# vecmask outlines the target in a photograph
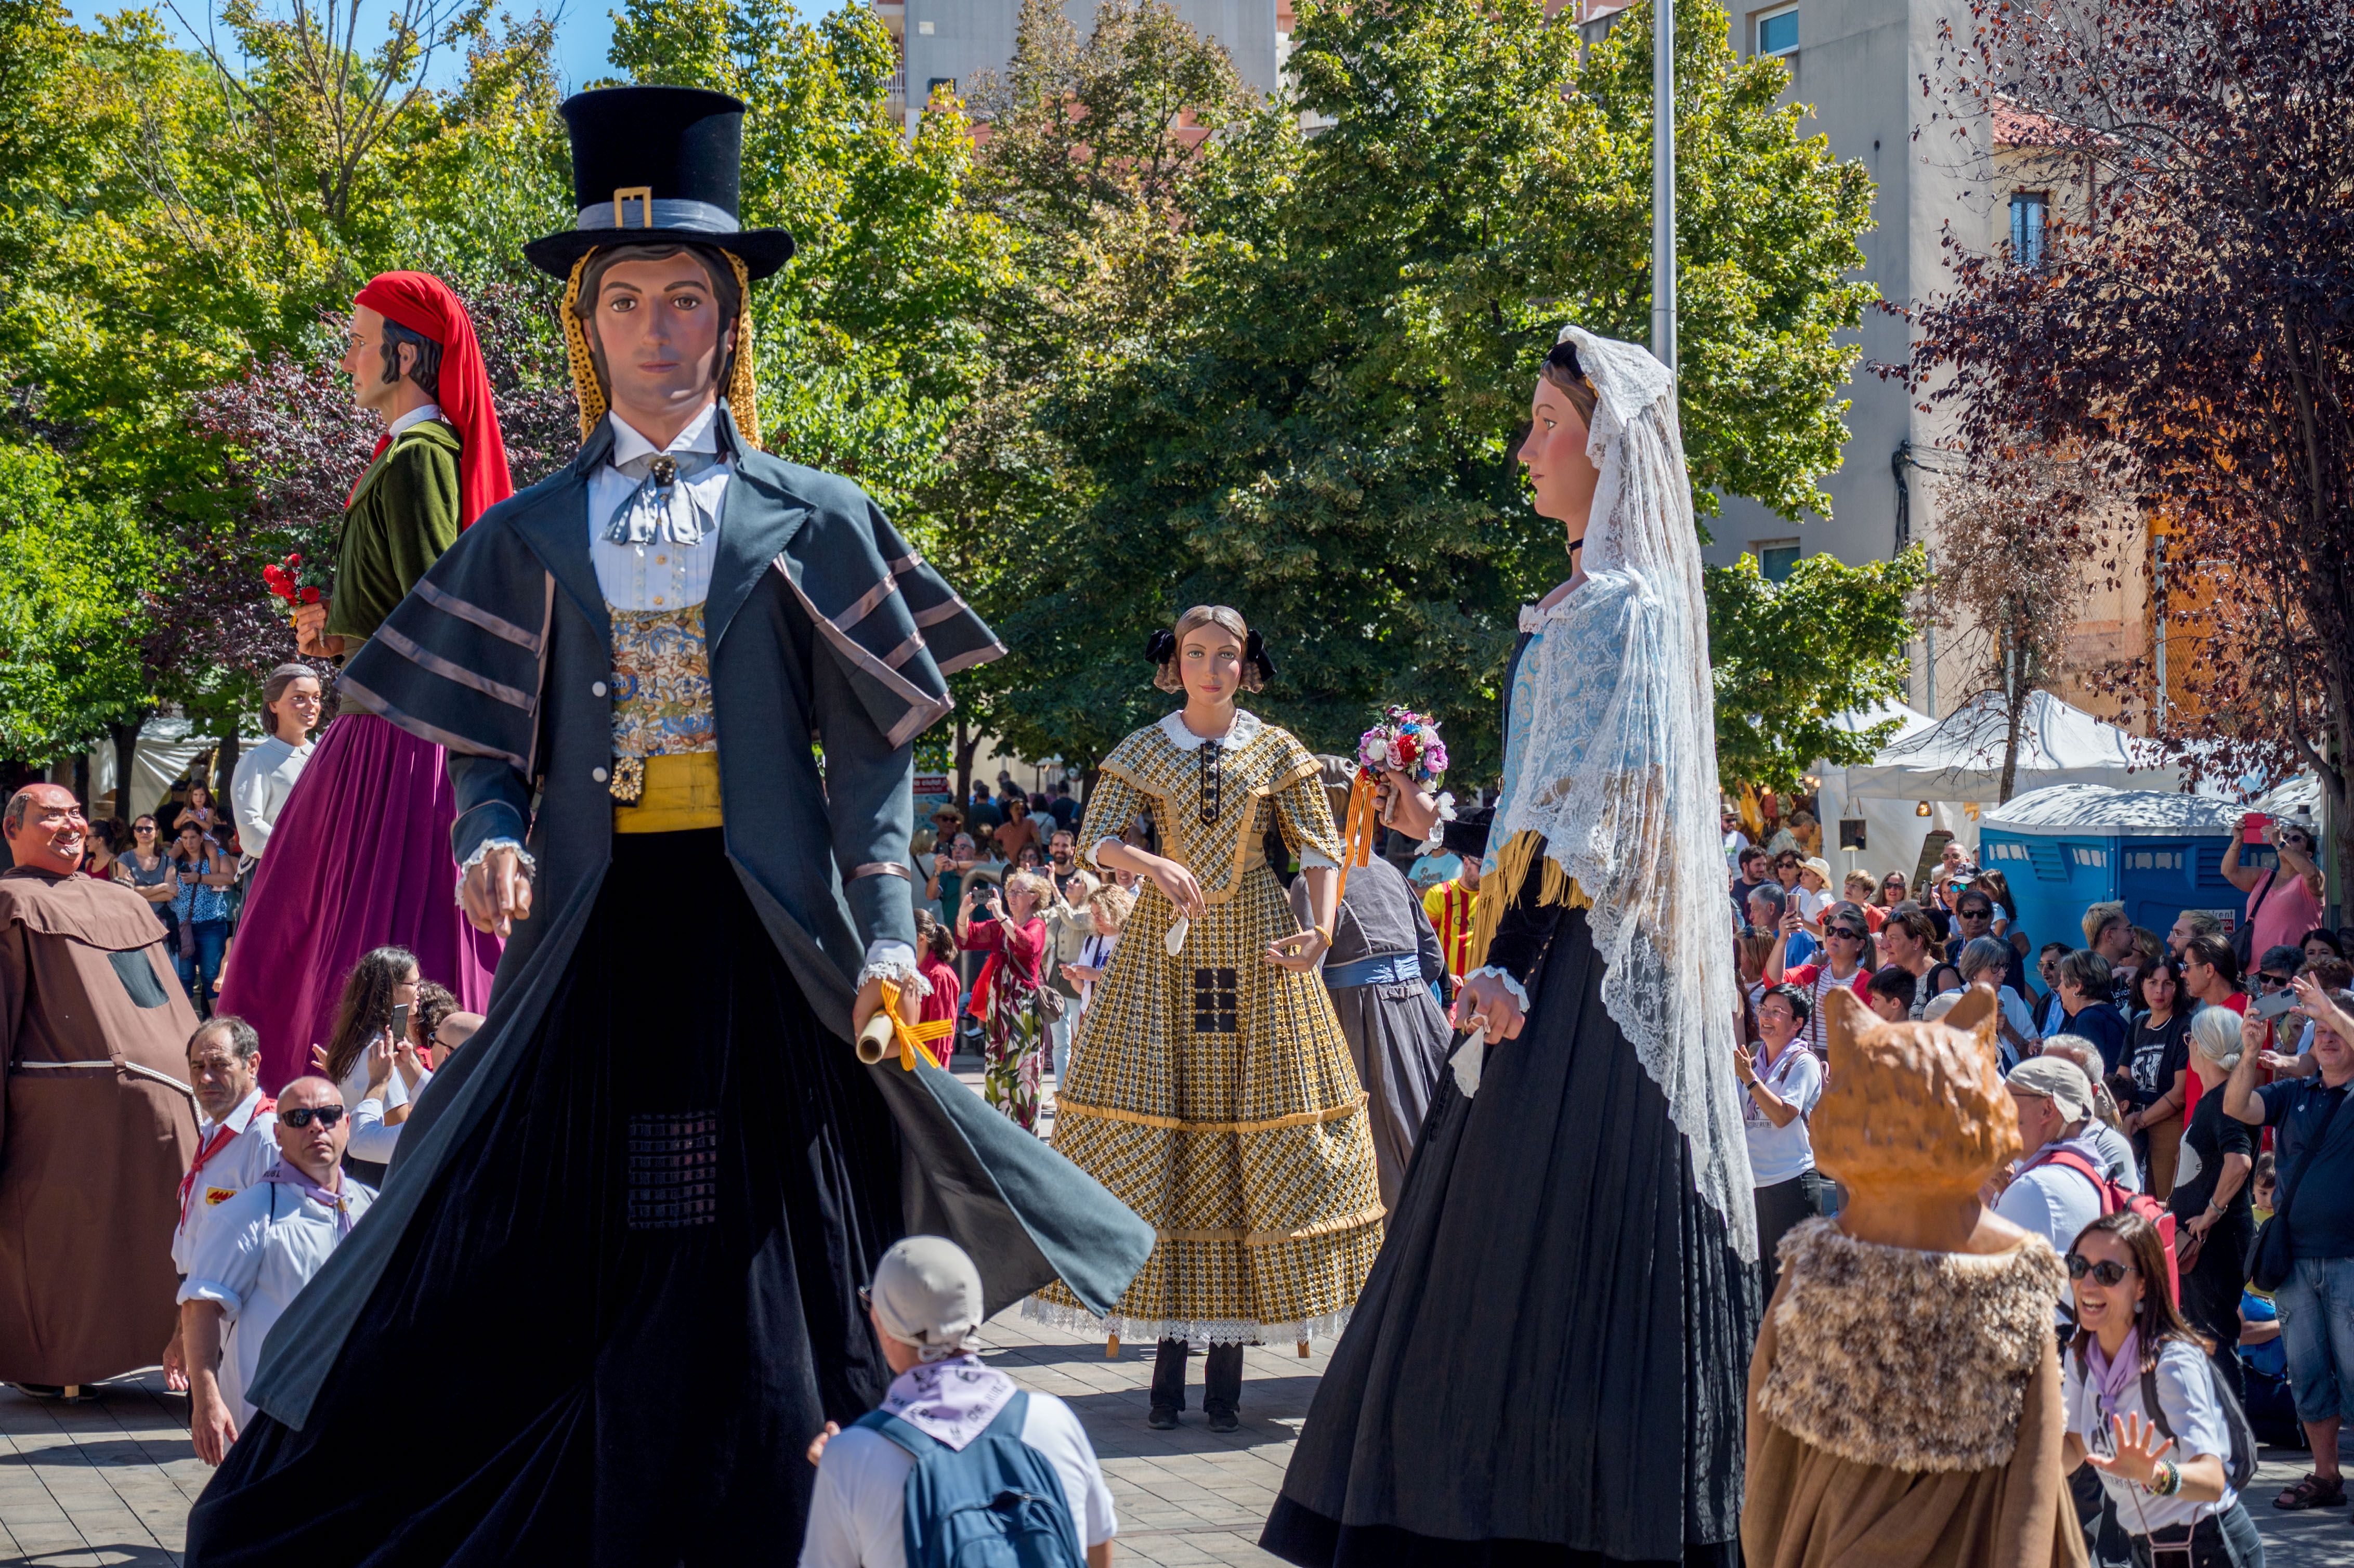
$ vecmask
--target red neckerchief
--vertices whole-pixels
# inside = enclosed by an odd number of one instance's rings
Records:
[[[200,1172],[214,1156],[250,1127],[253,1117],[274,1110],[274,1097],[265,1096],[258,1102],[246,1128],[233,1128],[226,1119],[199,1150],[179,1186],[179,1202],[180,1223],[185,1225],[189,1211],[196,1182]]]

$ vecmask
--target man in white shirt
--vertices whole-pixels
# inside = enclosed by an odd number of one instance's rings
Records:
[[[2065,1256],[2078,1234],[2102,1213],[2102,1192],[2090,1177],[2056,1157],[2065,1154],[2081,1159],[2096,1171],[2104,1168],[2104,1155],[2083,1136],[2093,1117],[2090,1086],[2078,1065],[2061,1057],[2038,1056],[2018,1065],[2005,1079],[2016,1107],[2022,1142],[2028,1152],[1995,1207],[1999,1216],[2050,1240],[2055,1252]],[[2073,1321],[2073,1287],[2062,1290],[2062,1322]]]
[[[190,1268],[196,1241],[212,1212],[257,1181],[280,1156],[275,1139],[275,1100],[264,1095],[258,1084],[260,1042],[256,1031],[241,1018],[223,1013],[200,1025],[187,1044],[187,1063],[199,1116],[196,1153],[180,1185],[178,1217],[170,1245],[175,1270],[185,1277]],[[175,1320],[174,1334],[162,1357],[168,1388],[186,1390],[181,1338]]]
[[[275,823],[312,754],[311,734],[319,721],[323,700],[321,683],[307,664],[289,662],[273,669],[264,684],[264,719],[271,734],[239,758],[230,784],[230,803],[241,852],[240,874],[249,879],[262,856]]]
[[[181,1334],[191,1383],[192,1436],[198,1457],[217,1466],[255,1414],[248,1397],[270,1330],[373,1202],[375,1194],[340,1171],[349,1130],[340,1090],[324,1077],[303,1077],[289,1085],[279,1098],[274,1137],[280,1157],[255,1182],[217,1208],[203,1229],[181,1291]]]
[[[1117,1525],[1112,1498],[1077,1415],[1054,1395],[1017,1391],[1009,1377],[980,1361],[977,1334],[985,1316],[980,1276],[969,1255],[945,1238],[917,1235],[886,1251],[864,1296],[878,1342],[896,1378],[880,1410],[938,1445],[961,1454],[1017,1399],[1024,1399],[1019,1442],[1051,1462],[1089,1568],[1108,1568]],[[808,1449],[819,1469],[800,1568],[905,1568],[905,1488],[916,1459],[870,1418],[844,1431],[830,1421]]]

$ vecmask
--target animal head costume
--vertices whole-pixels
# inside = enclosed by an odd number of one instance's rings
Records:
[[[1997,1001],[1991,990],[1975,986],[1937,1022],[1889,1023],[1877,1017],[1844,988],[1825,997],[1829,1086],[1808,1118],[1817,1165],[1854,1191],[1917,1192],[1930,1198],[1978,1191],[1990,1175],[2022,1152],[2014,1101],[2004,1086],[1999,1065]]]

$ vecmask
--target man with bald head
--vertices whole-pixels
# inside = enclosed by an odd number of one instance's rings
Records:
[[[6,1068],[0,1105],[0,1378],[37,1393],[77,1397],[84,1385],[149,1366],[171,1332],[175,1280],[171,1254],[178,1184],[196,1151],[196,1121],[182,1047],[198,1022],[166,956],[164,934],[148,906],[126,885],[80,873],[89,825],[71,790],[37,783],[17,790],[0,810],[0,829],[12,863],[0,875],[0,1061]]]
[[[280,1157],[254,1183],[223,1202],[205,1224],[180,1292],[181,1334],[190,1381],[192,1438],[199,1457],[217,1466],[255,1414],[248,1398],[269,1330],[374,1201],[375,1192],[345,1175],[340,1166],[352,1128],[340,1088],[325,1077],[305,1076],[290,1083],[277,1097],[274,1136]]]

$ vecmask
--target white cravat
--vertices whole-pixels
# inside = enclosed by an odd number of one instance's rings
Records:
[[[429,420],[440,419],[442,416],[437,404],[429,402],[391,419],[387,429],[387,437],[396,438],[408,429]]]
[[[609,460],[589,476],[584,522],[601,592],[611,608],[626,610],[656,610],[699,605],[707,598],[719,533],[715,522],[694,545],[682,545],[660,535],[642,544],[616,543],[604,537],[615,514],[638,489],[639,481],[616,465],[661,451],[717,453],[716,403],[709,406],[666,447],[659,447],[617,415],[610,416],[614,440]],[[700,473],[679,482],[708,518],[717,519],[732,472],[732,459],[724,457]]]

